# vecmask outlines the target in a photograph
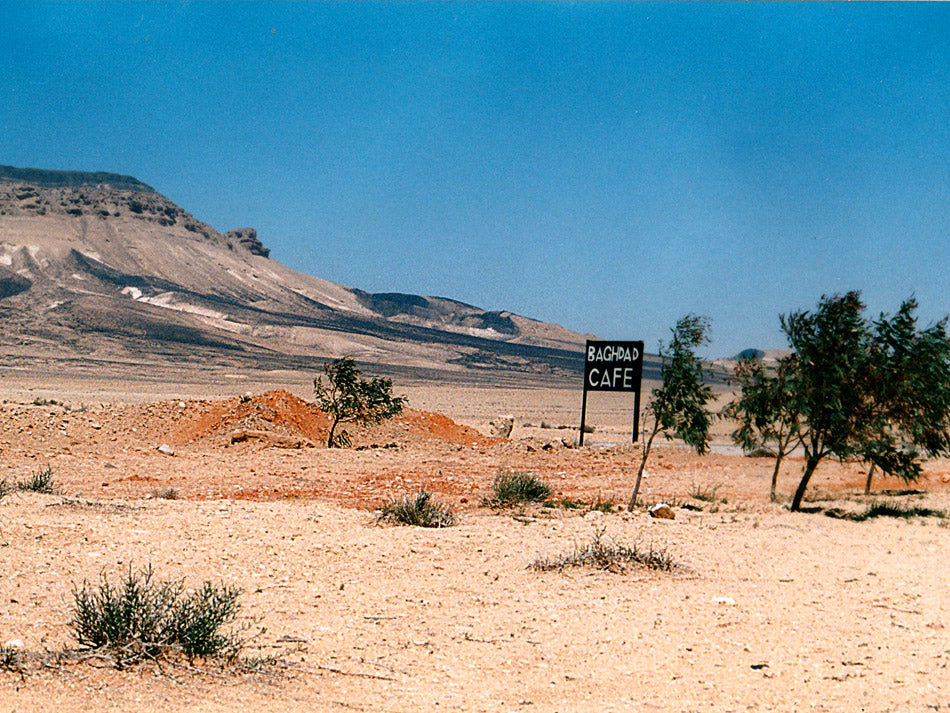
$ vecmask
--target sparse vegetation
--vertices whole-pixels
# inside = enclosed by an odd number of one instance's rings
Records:
[[[50,494],[55,493],[55,488],[53,484],[53,469],[48,465],[43,469],[36,472],[27,480],[17,484],[17,489],[23,491],[30,491],[39,493]]]
[[[679,320],[672,330],[673,338],[669,345],[660,345],[659,353],[662,360],[662,386],[653,390],[651,403],[645,408],[644,424],[651,415],[653,420],[652,429],[643,429],[650,434],[646,440],[633,491],[628,504],[628,510],[633,511],[636,505],[644,469],[656,436],[661,433],[668,439],[675,437],[679,438],[701,455],[707,452],[711,414],[706,405],[712,399],[712,390],[704,381],[704,367],[695,350],[708,341],[709,321],[705,318],[694,315],[687,315]]]
[[[189,659],[219,657],[235,659],[244,642],[237,634],[225,632],[223,628],[233,623],[239,608],[239,589],[207,582],[196,590],[186,594],[181,580],[156,581],[152,567],[139,571],[130,570],[118,583],[113,583],[104,574],[96,587],[84,581],[81,587],[74,587],[72,616],[69,625],[81,648],[98,650],[111,658],[118,668],[148,660],[159,660],[179,652]]]
[[[18,671],[20,667],[19,650],[12,646],[0,645],[0,670],[11,671]]]
[[[641,567],[662,571],[672,571],[677,567],[671,556],[665,550],[656,550],[651,547],[642,550],[637,544],[632,547],[617,543],[604,541],[603,531],[599,531],[590,542],[583,545],[575,544],[574,549],[568,554],[555,558],[540,557],[528,567],[541,571],[562,570],[568,567],[584,567],[621,573],[626,571],[629,567]]]
[[[337,426],[346,423],[378,423],[401,414],[406,398],[392,395],[392,381],[386,378],[376,377],[369,380],[362,378],[354,360],[348,356],[323,364],[323,374],[314,379],[314,392],[318,408],[330,416],[331,422],[327,442],[327,448],[349,446],[351,441],[348,433],[344,429],[337,433]]]
[[[175,488],[171,487],[156,489],[151,492],[151,497],[156,499],[179,500],[179,493]]]
[[[915,517],[933,517],[941,519],[950,518],[950,514],[946,511],[918,506],[909,506],[898,503],[888,502],[878,502],[871,505],[862,513],[853,516],[849,519],[860,521],[881,517],[887,517],[909,519]]]
[[[739,394],[722,412],[722,417],[736,419],[739,427],[731,434],[734,442],[739,445],[747,455],[760,455],[775,458],[770,490],[770,500],[775,503],[777,498],[776,488],[782,462],[801,442],[798,414],[793,401],[794,376],[797,365],[796,354],[780,359],[775,369],[767,369],[759,360],[740,360],[734,371],[734,379],[740,388]]]
[[[544,501],[553,494],[553,489],[544,481],[529,473],[503,470],[497,474],[492,483],[492,496],[484,500],[485,504],[494,507],[508,507],[514,505]]]
[[[712,502],[716,500],[719,487],[718,485],[706,488],[696,485],[690,495],[690,497],[696,500],[707,502]]]
[[[421,489],[415,496],[405,496],[399,500],[393,500],[382,507],[378,520],[382,522],[389,522],[394,524],[433,528],[451,527],[456,523],[456,519],[449,506],[440,503],[432,499],[432,493]]]
[[[587,501],[570,498],[564,498],[552,500],[547,500],[542,503],[543,507],[552,509],[559,508],[570,510],[576,510],[583,509],[589,511],[597,511],[605,513],[609,513],[614,511],[616,504],[613,500],[598,498],[593,501]]]
[[[10,493],[12,489],[6,479],[2,479],[4,480],[0,480],[0,502]]]

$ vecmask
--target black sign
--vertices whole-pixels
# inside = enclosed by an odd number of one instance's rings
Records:
[[[586,344],[582,409],[579,445],[583,445],[585,427],[587,391],[631,392],[635,394],[633,425],[633,443],[637,441],[639,433],[639,415],[644,343],[640,341],[596,341],[588,340]]]
[[[605,342],[588,340],[586,344],[584,386],[585,391],[620,391],[639,392],[642,377],[643,355],[643,341],[625,341]]]

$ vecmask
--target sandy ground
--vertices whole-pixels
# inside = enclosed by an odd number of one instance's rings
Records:
[[[144,389],[134,383],[72,383],[65,379],[38,387],[8,380],[0,388],[0,479],[19,482],[49,464],[58,493],[13,492],[0,502],[0,640],[20,639],[27,659],[73,646],[67,624],[74,585],[150,563],[164,577],[183,577],[193,586],[208,578],[241,587],[244,623],[263,629],[248,653],[278,656],[282,663],[257,674],[144,667],[124,672],[87,663],[0,673],[0,711],[96,710],[215,711],[433,711],[950,711],[950,521],[937,518],[841,520],[814,513],[793,514],[767,500],[771,461],[726,453],[725,425],[717,426],[721,452],[699,458],[672,444],[656,451],[643,485],[645,501],[673,500],[703,509],[676,508],[673,522],[635,514],[537,506],[513,512],[494,512],[480,503],[500,469],[529,470],[554,485],[557,499],[626,501],[640,453],[630,441],[629,403],[603,399],[590,406],[591,447],[569,449],[560,439],[575,440],[580,394],[571,390],[406,386],[414,410],[398,422],[355,432],[353,450],[328,450],[319,445],[320,422],[291,395],[307,397],[307,383],[270,383],[242,403],[246,384]],[[855,464],[823,464],[816,475],[809,507],[859,511],[881,498],[950,511],[950,462],[931,463],[917,494],[899,494],[900,482],[878,481],[872,499],[862,497],[863,469]],[[539,557],[563,554],[599,535],[609,541],[662,548],[679,564],[672,574],[644,570],[539,572],[528,566]],[[424,485],[460,514],[459,526],[437,530],[376,525],[375,507]],[[280,448],[258,440],[232,444],[228,434],[242,426],[308,438],[316,447]],[[507,412],[516,418],[512,440],[490,439],[487,421]],[[779,485],[786,499],[802,463],[792,459]],[[291,392],[260,393],[277,385]],[[175,455],[155,450],[165,442]],[[159,497],[172,488],[179,499]]]

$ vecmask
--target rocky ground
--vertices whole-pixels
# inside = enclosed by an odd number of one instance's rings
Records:
[[[792,513],[767,498],[772,461],[731,453],[721,424],[715,453],[699,458],[672,444],[658,449],[648,468],[642,498],[674,505],[674,521],[624,511],[640,453],[629,441],[629,404],[606,400],[591,407],[590,447],[574,448],[579,395],[567,390],[411,386],[406,389],[412,409],[394,423],[354,430],[354,449],[325,449],[326,419],[307,402],[306,384],[275,384],[244,396],[244,389],[155,388],[157,393],[63,381],[40,392],[7,381],[0,406],[0,479],[12,485],[50,467],[55,493],[12,490],[0,502],[0,641],[17,650],[22,670],[0,670],[0,710],[719,711],[950,711],[950,555],[950,520],[935,516],[858,521],[827,517],[823,510],[859,513],[880,500],[937,511],[950,511],[950,462],[932,463],[912,491],[899,482],[878,481],[871,497],[862,496],[864,471],[858,464],[823,463],[816,475],[806,513]],[[278,659],[251,672],[217,667],[145,666],[119,672],[100,660],[64,661],[55,654],[76,647],[67,625],[76,584],[150,564],[162,576],[196,585],[208,578],[242,588],[242,622],[257,634],[246,653]],[[529,566],[540,558],[559,556],[594,540],[661,549],[676,563],[675,571],[570,569],[542,573]],[[378,525],[375,509],[423,486],[460,514],[458,526],[440,530]],[[529,471],[553,485],[556,494],[549,504],[498,512],[481,504],[499,470]],[[488,423],[510,413],[515,425],[510,439],[492,437]],[[802,462],[792,459],[779,485],[786,501]],[[232,443],[240,431],[254,435]]]

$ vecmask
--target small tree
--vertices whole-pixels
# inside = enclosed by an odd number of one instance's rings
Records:
[[[874,338],[871,351],[874,404],[873,438],[864,449],[864,459],[870,463],[865,492],[870,492],[873,473],[877,466],[886,474],[894,473],[909,481],[915,479],[920,473],[919,456],[932,457],[950,453],[950,338],[946,333],[947,318],[922,330],[918,330],[916,317],[917,301],[912,297],[904,302],[893,317],[883,314],[874,323]]]
[[[660,344],[659,354],[662,360],[662,386],[652,391],[652,400],[645,410],[644,425],[652,416],[652,427],[649,431],[637,475],[634,489],[628,505],[630,512],[635,508],[644,469],[656,436],[662,432],[667,439],[679,438],[701,455],[707,452],[711,414],[706,405],[712,397],[712,391],[704,382],[704,370],[702,362],[694,351],[708,341],[709,320],[695,315],[687,315],[679,320],[672,330],[673,338],[669,345]]]
[[[799,510],[806,487],[819,462],[828,455],[842,459],[856,456],[887,473],[912,482],[921,474],[920,457],[950,453],[950,340],[946,333],[947,319],[918,332],[915,314],[916,300],[906,300],[893,318],[883,315],[872,324],[863,317],[864,306],[857,291],[842,296],[822,297],[815,312],[799,312],[782,318],[782,326],[798,359],[789,406],[797,415],[806,463],[790,509]]]
[[[866,445],[873,440],[874,414],[870,386],[873,382],[870,354],[871,332],[862,314],[864,306],[857,291],[842,296],[822,297],[815,312],[802,311],[781,317],[781,324],[798,359],[794,387],[788,407],[797,417],[806,459],[802,477],[793,498],[791,511],[799,511],[806,488],[819,462],[830,455],[841,459],[862,454]]]
[[[741,359],[735,368],[735,382],[740,386],[740,394],[722,411],[722,417],[738,420],[738,428],[731,434],[734,441],[747,453],[762,449],[772,449],[776,456],[770,487],[770,499],[775,503],[777,482],[783,458],[793,451],[801,442],[797,412],[792,408],[795,371],[797,364],[796,354],[780,359],[774,370],[767,369],[758,359]]]
[[[362,378],[354,360],[350,357],[344,357],[323,365],[323,374],[314,379],[314,390],[317,406],[331,417],[331,424],[328,436],[327,448],[350,446],[350,438],[345,429],[336,434],[337,425],[344,423],[379,423],[401,413],[406,399],[392,395],[392,381],[387,378],[375,377],[369,380]]]

